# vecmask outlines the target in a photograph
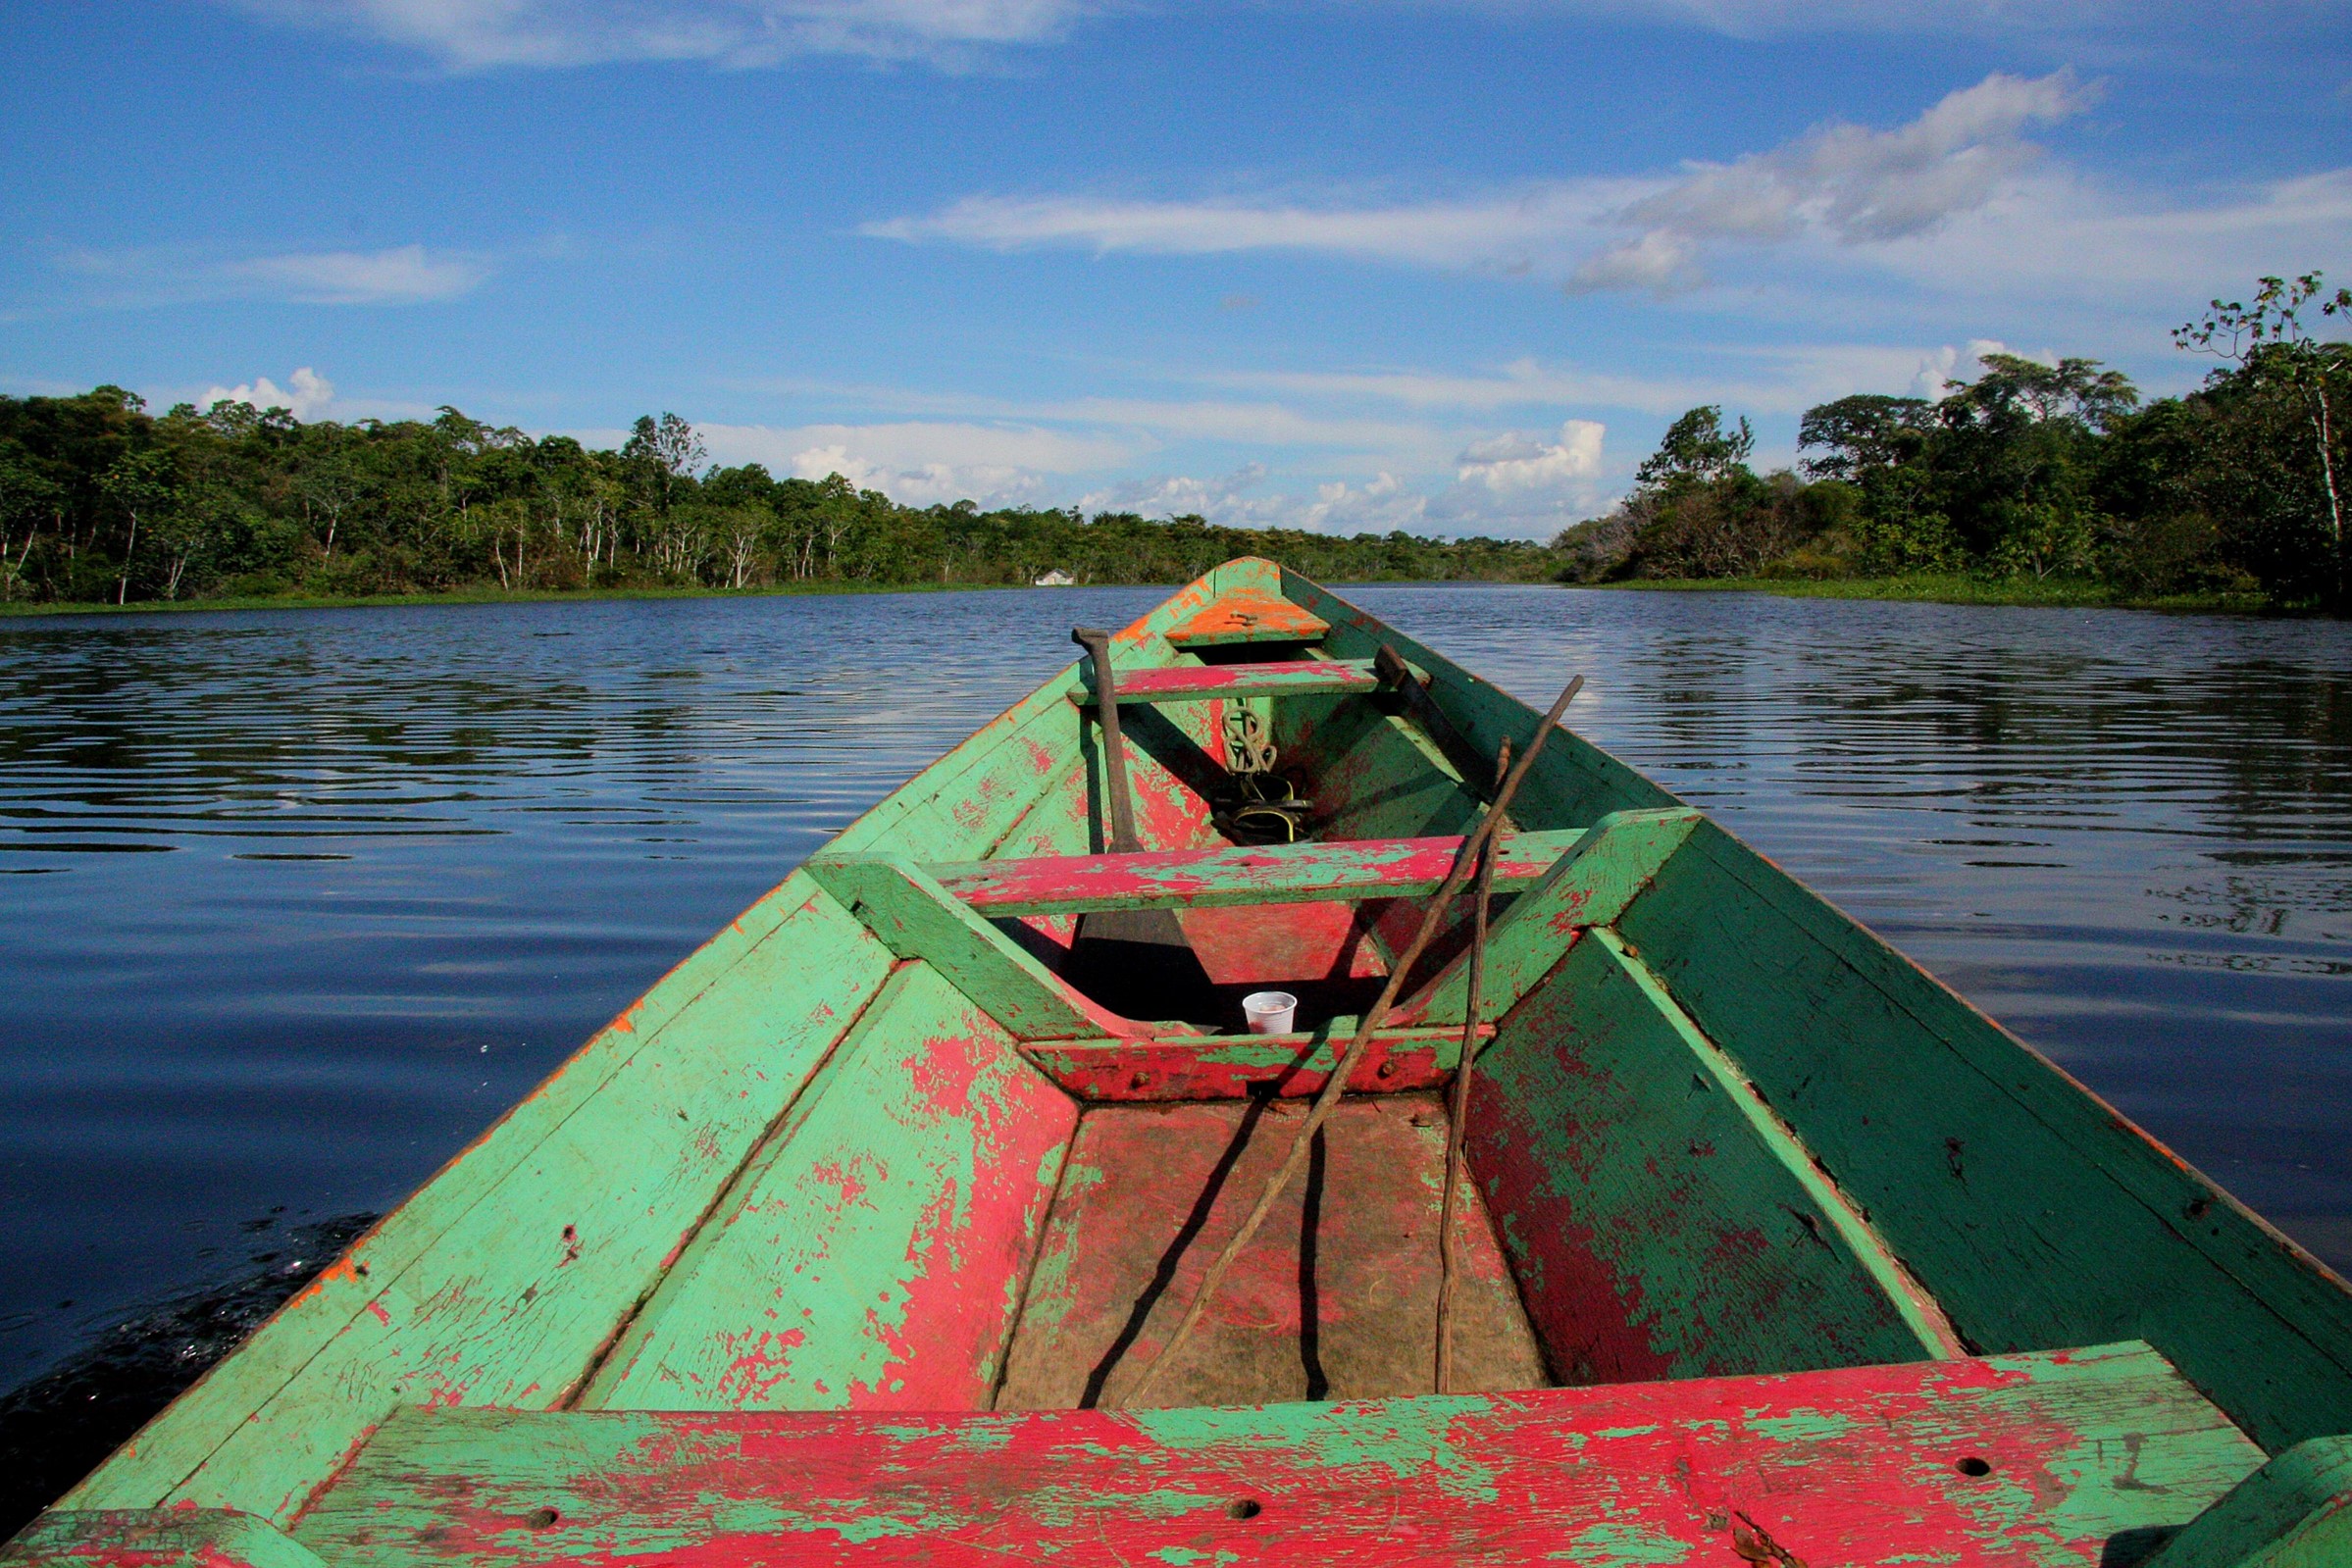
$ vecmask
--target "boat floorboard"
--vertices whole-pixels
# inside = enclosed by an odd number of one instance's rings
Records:
[[[1219,1405],[1430,1392],[1446,1112],[1435,1092],[1349,1098],[1326,1127],[1303,1180],[1294,1183],[1219,1291],[1201,1330],[1154,1389],[1154,1405]],[[1201,1276],[1290,1147],[1306,1108],[1301,1101],[1227,1101],[1090,1106],[1081,1122],[1025,1297],[997,1409],[1052,1409],[1114,1401],[1197,1290]],[[1547,1382],[1540,1353],[1484,1207],[1466,1182],[1456,1214],[1464,1271],[1456,1295],[1457,1391],[1538,1388]]]

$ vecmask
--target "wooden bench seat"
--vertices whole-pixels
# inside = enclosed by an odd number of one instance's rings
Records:
[[[422,1568],[435,1564],[631,1562],[685,1568],[805,1563],[1738,1563],[1762,1538],[1802,1562],[2097,1563],[2110,1548],[2187,1522],[2261,1464],[2264,1454],[2149,1346],[2133,1341],[2106,1347],[1792,1374],[1448,1396],[1142,1411],[719,1413],[412,1409],[386,1423],[293,1526],[293,1537],[330,1568]]]
[[[943,887],[991,918],[1114,909],[1186,908],[1425,896],[1441,885],[1462,841],[1457,836],[1300,842],[1295,844],[931,864],[924,868]],[[1539,879],[1583,838],[1581,830],[1513,835],[1505,839],[1495,866],[1499,887]]]
[[[1371,660],[1303,660],[1294,662],[1206,665],[1119,671],[1115,690],[1119,704],[1165,703],[1260,696],[1291,696],[1372,692],[1384,684]],[[1084,676],[1067,689],[1070,702],[1091,709],[1096,700],[1092,680]]]

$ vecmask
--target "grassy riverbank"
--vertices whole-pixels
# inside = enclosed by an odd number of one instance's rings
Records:
[[[1919,574],[1908,576],[1818,580],[1768,578],[1679,579],[1633,580],[1590,585],[1612,590],[1757,592],[1795,597],[2074,608],[2136,608],[2174,611],[2250,613],[2275,608],[2267,595],[2258,591],[2135,595],[2111,584],[2080,579],[1983,579],[1962,574]]]

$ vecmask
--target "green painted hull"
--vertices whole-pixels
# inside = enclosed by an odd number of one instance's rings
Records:
[[[1063,672],[884,801],[656,986],[19,1540],[20,1558],[320,1564],[619,1557],[712,1564],[1003,1554],[1179,1563],[1233,1557],[1609,1561],[2139,1561],[2215,1503],[2274,1455],[2352,1430],[2352,1294],[2338,1279],[1978,1011],[1717,827],[1570,732],[1552,736],[1514,804],[1486,964],[1462,1201],[1464,1390],[1432,1396],[1429,1374],[1445,1106],[1469,1006],[1457,921],[1408,982],[1299,1189],[1253,1245],[1151,1413],[1104,1414],[1157,1345],[1408,935],[1484,796],[1475,760],[1534,737],[1534,713],[1439,655],[1268,562],[1235,561],[1118,634],[1116,659],[1143,856],[1106,857],[1091,671]],[[1202,973],[1152,1019],[1120,1015],[1072,983],[1078,912],[1175,909]],[[1312,845],[1236,849],[1217,828],[1228,721],[1254,713],[1308,810]],[[2244,1528],[2212,1514],[2181,1550],[2328,1549],[2342,1519],[2307,1447],[2293,1506],[2233,1494]],[[1302,996],[1300,1035],[1237,1034],[1237,996],[1270,986]],[[1426,696],[1376,673],[1386,644]]]

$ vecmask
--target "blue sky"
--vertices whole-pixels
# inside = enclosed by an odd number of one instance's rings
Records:
[[[1892,0],[1329,0],[1326,4],[1045,0],[14,0],[0,7],[0,389],[24,394],[121,382],[160,405],[238,391],[319,418],[403,417],[451,403],[480,418],[610,440],[637,414],[674,408],[700,427],[715,457],[818,477],[835,469],[899,497],[1204,512],[1219,522],[1544,535],[1618,495],[1668,419],[1701,401],[1755,420],[1763,459],[1789,462],[1801,410],[1846,391],[1931,392],[1986,347],[2105,359],[2155,391],[2184,390],[2207,367],[2173,350],[2165,329],[2262,273],[2320,268],[2352,281],[2352,4],[1927,4]]]

